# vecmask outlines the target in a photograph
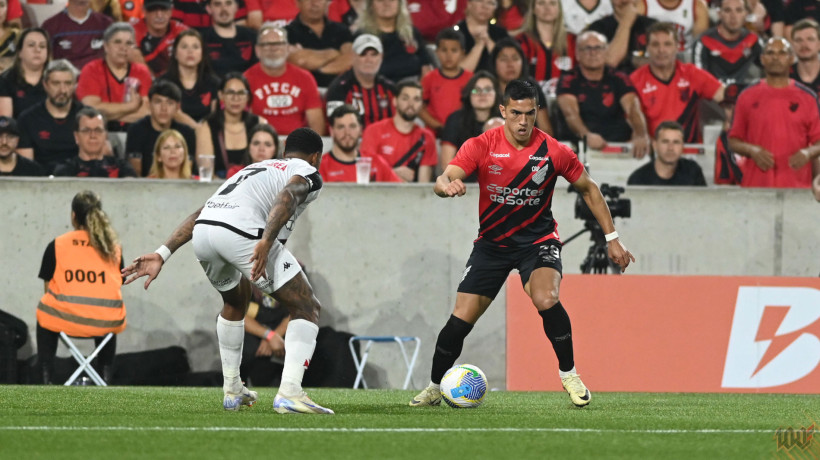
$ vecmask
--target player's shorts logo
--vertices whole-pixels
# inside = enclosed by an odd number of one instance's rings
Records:
[[[799,380],[815,371],[820,363],[820,308],[820,290],[806,287],[762,287],[740,286],[738,293],[721,387],[728,388],[766,388],[788,384]]]

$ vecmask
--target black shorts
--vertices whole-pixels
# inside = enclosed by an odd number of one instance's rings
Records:
[[[562,274],[562,264],[560,255],[562,243],[554,238],[541,243],[519,248],[501,247],[480,240],[475,243],[457,291],[465,293],[476,294],[494,299],[503,285],[512,269],[518,269],[521,276],[522,285],[526,285],[533,271],[538,268],[547,267],[552,268]]]

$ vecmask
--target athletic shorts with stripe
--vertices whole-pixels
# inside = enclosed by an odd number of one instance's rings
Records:
[[[260,240],[240,235],[227,228],[205,224],[195,224],[192,241],[195,254],[212,285],[220,292],[228,291],[238,285],[243,275],[250,281],[252,265],[250,261],[255,247]],[[272,294],[297,275],[302,269],[295,257],[278,241],[273,244],[268,255],[266,275],[257,280],[254,284],[265,293]]]
[[[550,239],[541,243],[520,247],[502,247],[480,240],[476,241],[457,290],[459,292],[482,295],[494,299],[503,285],[512,269],[518,269],[521,276],[522,285],[526,285],[533,271],[543,267],[550,267],[562,273],[561,251],[562,243],[556,239]]]

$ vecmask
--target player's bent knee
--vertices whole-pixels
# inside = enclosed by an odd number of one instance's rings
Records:
[[[542,311],[547,310],[551,308],[556,305],[559,301],[558,292],[550,292],[543,295],[533,296],[532,300],[534,304],[538,311]]]

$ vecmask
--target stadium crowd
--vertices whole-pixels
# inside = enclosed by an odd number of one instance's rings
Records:
[[[484,131],[484,123],[496,116],[500,96],[509,81],[526,78],[539,84],[537,126],[560,140],[585,142],[592,149],[604,149],[610,143],[627,143],[637,159],[649,154],[656,166],[652,177],[667,185],[677,166],[652,151],[663,127],[677,121],[685,143],[701,143],[706,124],[724,124],[715,149],[715,183],[760,187],[812,187],[820,199],[820,114],[816,92],[820,89],[820,9],[810,0],[513,0],[136,0],[99,2],[68,0],[64,10],[43,18],[41,1],[0,0],[0,175],[56,175],[110,177],[196,178],[200,156],[213,156],[217,176],[226,177],[253,161],[250,138],[261,130],[281,137],[304,125],[333,140],[333,148],[325,154],[335,169],[324,181],[353,180],[356,156],[380,158],[371,180],[429,182],[451,161],[463,141]],[[782,123],[769,123],[775,113]]]

